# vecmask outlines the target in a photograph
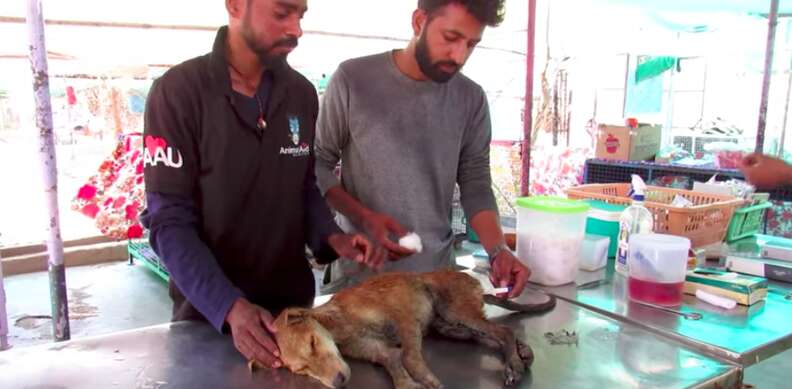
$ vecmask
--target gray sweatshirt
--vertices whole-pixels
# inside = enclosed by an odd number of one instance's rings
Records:
[[[462,74],[458,74],[445,84],[412,80],[398,70],[391,51],[380,54],[354,59],[342,63],[330,81],[319,114],[315,144],[317,180],[322,193],[339,184],[366,207],[392,217],[410,231],[414,231],[422,238],[423,252],[397,261],[387,262],[383,271],[430,271],[448,267],[451,263],[453,236],[451,225],[452,200],[456,183],[460,186],[461,202],[468,219],[485,210],[497,210],[491,184],[489,157],[491,126],[486,95],[480,86]],[[326,293],[358,283],[373,274],[351,261],[334,261],[332,271],[332,284],[323,288]],[[339,226],[347,232],[354,232],[358,229],[344,215],[338,215]],[[334,171],[339,160],[342,166],[340,183]]]

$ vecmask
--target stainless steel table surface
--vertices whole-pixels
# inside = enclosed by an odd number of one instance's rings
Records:
[[[322,388],[321,384],[308,378],[294,375],[283,369],[258,371],[251,375],[244,360],[233,347],[230,337],[221,335],[207,324],[183,321],[98,337],[0,352],[0,388],[311,388]],[[601,315],[559,299],[554,311],[538,315],[513,314],[496,307],[487,307],[488,316],[515,329],[518,336],[531,345],[536,355],[532,371],[517,387],[526,388],[725,388],[740,385],[743,371],[737,366],[705,355],[645,330]],[[424,353],[431,368],[447,388],[502,388],[501,370],[502,365],[498,354],[474,343],[455,341],[429,336],[425,342]],[[349,388],[381,388],[390,386],[390,380],[384,369],[365,362],[349,361],[352,371]],[[544,333],[563,329],[576,332],[579,336],[577,345],[551,345]],[[528,292],[519,298],[524,302],[546,298],[542,295]]]
[[[627,322],[678,341],[705,353],[729,360],[743,366],[750,366],[792,347],[792,301],[785,299],[785,295],[791,292],[789,284],[770,282],[771,291],[766,300],[748,307],[739,305],[735,309],[727,310],[703,302],[691,295],[685,295],[680,311],[701,313],[704,317],[699,321],[687,320],[677,315],[664,312],[629,301],[626,278],[614,273],[612,258],[605,268],[594,272],[580,271],[574,284],[551,287],[529,284],[532,288],[538,288],[573,303],[613,318]],[[590,288],[581,289],[576,286],[595,280],[603,280],[603,284]],[[482,264],[480,260],[470,257],[461,262]]]

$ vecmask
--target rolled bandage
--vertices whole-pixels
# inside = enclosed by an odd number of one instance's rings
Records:
[[[697,298],[703,301],[713,305],[727,309],[731,309],[736,308],[737,302],[731,299],[720,296],[701,290],[697,290],[695,294]]]
[[[398,244],[403,247],[409,249],[418,253],[422,253],[422,244],[421,239],[415,232],[411,232],[404,236],[399,239]]]

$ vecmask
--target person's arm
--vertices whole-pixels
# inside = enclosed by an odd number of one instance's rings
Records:
[[[746,156],[742,159],[739,167],[745,176],[747,181],[758,188],[765,189],[770,189],[781,186],[792,185],[792,167],[784,161],[779,159],[760,154],[755,153]]]
[[[497,206],[492,188],[490,164],[491,125],[486,95],[481,91],[470,125],[466,130],[460,155],[457,181],[460,188],[460,201],[471,226],[479,237],[482,245],[490,257],[492,268],[490,278],[493,284],[498,287],[511,287],[508,297],[516,297],[521,294],[531,272],[516,259],[507,246],[500,225]]]
[[[344,215],[361,230],[366,232],[376,243],[386,248],[393,258],[400,258],[415,253],[398,245],[392,240],[391,236],[400,237],[405,235],[409,232],[390,216],[374,212],[352,196],[345,190],[335,174],[335,170],[341,158],[342,151],[348,144],[350,135],[348,121],[349,91],[345,75],[340,68],[332,77],[326,90],[317,123],[317,130],[315,146],[316,160],[316,175],[319,188],[332,208]]]
[[[337,259],[337,254],[328,243],[328,239],[331,235],[343,233],[334,221],[331,213],[327,206],[326,202],[321,195],[315,182],[315,176],[313,172],[308,172],[304,189],[306,208],[306,243],[312,252],[318,263],[323,264],[327,264]]]
[[[213,254],[199,236],[197,211],[192,199],[177,195],[170,195],[154,192],[146,192],[147,209],[141,214],[141,221],[148,230],[151,246],[167,268],[171,278],[187,299],[218,331],[222,332],[228,312],[235,301],[243,296],[242,292],[232,284],[219,266]]]
[[[315,127],[313,136],[308,140],[313,150],[309,156],[309,165],[304,180],[303,191],[305,210],[305,241],[319,264],[327,264],[337,259],[338,255],[328,242],[330,235],[343,233],[335,222],[334,218],[318,188],[315,169],[316,161],[315,152]],[[318,118],[318,97],[312,88],[305,98],[310,108],[314,126]]]
[[[149,230],[152,246],[167,267],[174,283],[196,309],[201,312],[219,332],[228,323],[236,347],[246,358],[258,360],[273,366],[280,366],[278,347],[272,337],[272,315],[265,310],[248,302],[225,275],[210,250],[200,238],[198,224],[200,219],[196,206],[192,201],[199,174],[198,129],[196,107],[188,90],[189,83],[178,73],[168,73],[156,81],[149,92],[144,119],[144,179],[149,203],[145,212],[144,223]]]

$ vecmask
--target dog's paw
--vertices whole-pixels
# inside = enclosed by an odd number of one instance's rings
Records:
[[[436,377],[432,376],[429,376],[422,380],[423,388],[426,389],[442,389],[444,388],[442,384]]]
[[[529,369],[532,365],[534,359],[534,355],[531,347],[519,340],[516,340],[516,346],[517,352],[521,360],[524,362],[526,369]]]
[[[425,389],[425,386],[412,380],[406,380],[395,383],[394,384],[395,389]]]
[[[503,372],[504,376],[504,385],[508,387],[514,385],[522,379],[524,374],[526,370],[526,366],[521,359],[516,359],[509,363],[506,367]]]

